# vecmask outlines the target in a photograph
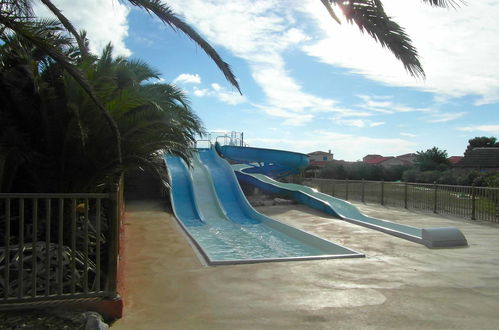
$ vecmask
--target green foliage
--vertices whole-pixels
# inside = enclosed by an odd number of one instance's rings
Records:
[[[424,151],[418,151],[414,161],[416,166],[422,171],[431,171],[435,170],[442,171],[446,169],[449,165],[447,153],[445,150],[441,150],[436,147],[431,148]]]
[[[499,143],[495,137],[476,137],[468,141],[468,145],[464,153],[465,155],[469,153],[472,149],[476,148],[499,147]]]
[[[347,178],[347,173],[344,166],[340,164],[329,164],[323,168],[319,171],[319,173],[318,177],[322,178],[335,179],[343,179]]]
[[[411,169],[404,171],[402,176],[402,180],[406,182],[418,182],[421,171],[415,168],[411,168]]]
[[[382,180],[389,181],[396,181],[402,179],[402,173],[409,168],[406,166],[398,166],[386,167],[358,162],[356,163],[348,163],[344,164],[340,163],[335,163],[329,164],[325,167],[319,170],[318,177],[322,178],[343,179],[360,180],[362,179],[374,181]]]
[[[494,187],[499,188],[499,172],[495,172],[497,173],[492,173],[485,179],[487,187]]]
[[[189,159],[195,136],[203,131],[200,122],[191,109],[188,100],[181,90],[169,84],[146,84],[149,79],[157,78],[157,72],[144,63],[120,58],[113,59],[111,46],[106,47],[100,58],[92,56],[77,59],[75,63],[119,128],[121,136],[122,162],[113,146],[114,138],[100,110],[75,78],[66,72],[60,64],[43,55],[43,51],[24,42],[24,38],[14,38],[0,46],[0,101],[3,105],[0,111],[0,191],[51,192],[80,192],[105,190],[124,171],[137,168],[144,168],[160,174],[159,164],[153,160],[159,157],[161,150]],[[73,44],[66,44],[62,50],[68,52],[72,49]]]
[[[490,172],[482,173],[475,170],[452,169],[448,169],[444,171],[421,171],[416,168],[412,168],[403,172],[403,181],[408,182],[412,182],[431,183],[436,182],[440,184],[455,185],[471,186],[471,185],[487,187],[498,187],[499,172]]]
[[[438,178],[437,183],[442,184],[454,185],[458,184],[458,176],[454,174],[455,173],[451,170],[448,170],[441,172],[439,177]]]

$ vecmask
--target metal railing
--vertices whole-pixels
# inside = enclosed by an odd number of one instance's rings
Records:
[[[119,248],[119,223],[122,194],[117,188],[114,194],[0,194],[0,307],[5,304],[81,298],[102,297],[114,298],[116,294],[117,261]]]
[[[315,188],[322,192],[341,199],[371,203],[378,203],[382,205],[392,206],[450,215],[475,220],[481,220],[499,223],[499,188],[493,188],[469,186],[461,186],[434,184],[354,180],[315,179],[305,179],[302,184]]]

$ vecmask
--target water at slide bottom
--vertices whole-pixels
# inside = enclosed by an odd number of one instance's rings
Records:
[[[282,233],[274,230],[263,224],[240,225],[226,221],[215,221],[219,223],[212,223],[208,220],[204,226],[196,226],[188,228],[189,232],[198,243],[202,246],[204,250],[212,260],[258,259],[267,259],[296,257],[317,256],[324,255],[324,251],[305,244]],[[338,254],[345,253],[344,249],[338,246]]]

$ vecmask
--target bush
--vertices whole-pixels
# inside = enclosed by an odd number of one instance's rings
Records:
[[[428,183],[432,183],[437,182],[442,172],[434,170],[432,171],[427,171],[421,172],[419,182]]]
[[[493,172],[492,174],[487,177],[485,181],[486,181],[488,187],[499,187],[499,172]]]
[[[437,181],[438,183],[443,184],[452,185],[456,185],[458,181],[458,177],[455,172],[451,171],[453,170],[448,170],[443,172],[442,172],[440,176]]]
[[[421,172],[417,169],[413,168],[403,172],[402,179],[405,182],[418,182],[420,175]]]

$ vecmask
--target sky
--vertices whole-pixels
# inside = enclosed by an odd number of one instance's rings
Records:
[[[196,113],[202,120],[207,131],[244,131],[245,142],[251,146],[287,150],[307,153],[319,150],[332,152],[335,159],[356,161],[368,154],[394,156],[428,149],[434,146],[447,151],[449,156],[462,155],[470,139],[479,136],[499,136],[499,4],[497,0],[470,0],[456,9],[433,8],[417,0],[383,0],[386,13],[406,29],[418,51],[426,76],[425,80],[411,77],[391,53],[342,18],[342,25],[332,20],[319,0],[298,1],[282,0],[237,1],[233,0],[167,0],[167,4],[209,42],[230,65],[240,84],[242,95],[229,84],[211,59],[185,35],[168,27],[143,11],[116,0],[52,0],[78,28],[87,30],[92,51],[98,53],[109,41],[114,45],[115,54],[143,60],[161,72],[160,82],[176,84],[186,92]],[[37,12],[41,15],[48,15],[46,10],[39,5]]]

